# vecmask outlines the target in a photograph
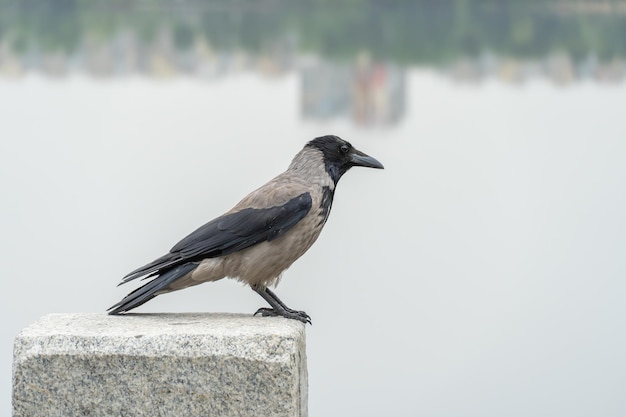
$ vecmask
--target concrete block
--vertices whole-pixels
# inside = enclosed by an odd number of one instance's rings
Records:
[[[304,324],[293,320],[225,314],[131,314],[124,316],[110,316],[103,314],[54,314],[45,316],[21,332],[15,339],[13,374],[13,416],[243,416],[307,416],[307,377]]]

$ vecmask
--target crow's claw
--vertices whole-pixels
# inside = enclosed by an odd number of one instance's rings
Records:
[[[259,308],[254,314],[255,316],[259,314],[264,317],[283,317],[298,320],[304,323],[312,324],[309,315],[302,311],[290,310],[278,310],[270,308]]]

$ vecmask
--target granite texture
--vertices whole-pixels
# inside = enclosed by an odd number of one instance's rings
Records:
[[[13,374],[13,416],[307,416],[307,378],[304,325],[294,320],[226,314],[130,314],[123,316],[110,316],[103,314],[54,314],[45,316],[21,332],[15,339]]]

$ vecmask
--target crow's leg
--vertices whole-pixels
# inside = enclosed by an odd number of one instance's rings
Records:
[[[256,311],[254,315],[260,314],[263,316],[280,316],[301,321],[302,322],[311,324],[311,318],[304,312],[291,309],[284,304],[272,291],[265,287],[259,288],[252,287],[254,291],[258,293],[272,308],[261,308]]]
[[[268,295],[269,295],[280,305],[286,310],[291,313],[296,313],[305,318],[310,320],[310,318],[306,312],[302,311],[294,310],[286,306],[278,297],[275,293],[268,288],[266,286],[265,291]]]

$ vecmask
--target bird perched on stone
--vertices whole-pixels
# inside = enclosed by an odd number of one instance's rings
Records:
[[[305,312],[290,309],[267,287],[277,283],[282,272],[307,251],[318,237],[329,215],[336,186],[342,175],[355,166],[383,169],[383,165],[375,159],[354,148],[350,143],[336,136],[329,135],[313,139],[295,156],[287,170],[244,198],[228,212],[202,226],[177,243],[167,254],[131,272],[123,278],[122,284],[141,277],[154,278],[129,294],[108,310],[110,314],[118,314],[130,311],[158,295],[226,277],[234,278],[247,284],[270,304],[271,308],[261,308],[255,313],[264,316],[280,316],[310,323],[310,318]]]

